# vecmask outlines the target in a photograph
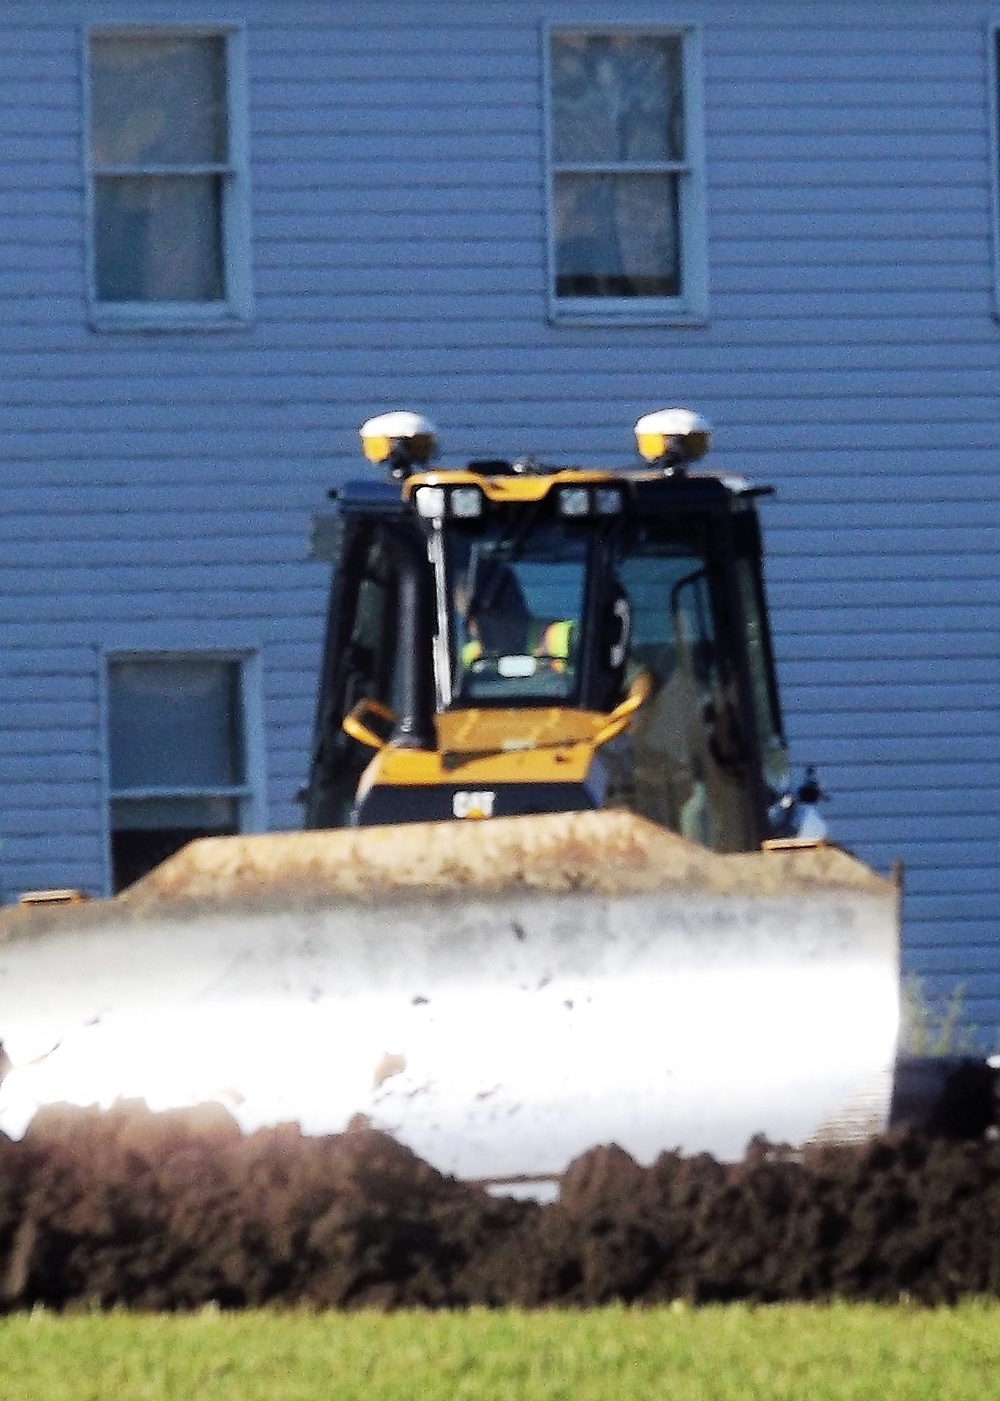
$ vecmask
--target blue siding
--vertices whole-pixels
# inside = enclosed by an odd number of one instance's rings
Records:
[[[295,825],[293,797],[305,770],[327,579],[305,556],[308,513],[355,464],[356,425],[384,407],[417,406],[437,420],[447,457],[528,451],[559,461],[627,458],[634,417],[665,402],[690,402],[716,424],[716,464],[772,483],[769,574],[789,730],[799,761],[819,764],[838,835],[881,869],[899,857],[907,864],[906,959],[934,991],[965,983],[967,1005],[985,1027],[1000,1026],[1000,950],[997,946],[1000,832],[999,329],[993,313],[987,3],[824,0],[812,5],[688,0],[676,17],[703,26],[710,311],[705,327],[549,325],[546,310],[541,24],[568,16],[557,0],[475,7],[430,0],[302,4],[55,0],[0,10],[0,383],[0,559],[5,587],[0,629],[1,874],[6,888],[73,883],[97,891],[104,877],[99,669],[102,646],[232,645],[261,651],[271,825]],[[256,321],[243,331],[94,334],[86,324],[80,42],[87,21],[235,20],[247,30]],[[616,0],[609,21],[650,20],[642,0]]]

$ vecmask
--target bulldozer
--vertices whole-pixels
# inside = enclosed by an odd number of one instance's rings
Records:
[[[758,502],[768,489],[700,468],[712,435],[701,415],[677,407],[643,415],[634,426],[638,462],[598,469],[494,458],[439,468],[436,430],[424,416],[402,410],[376,416],[360,429],[369,474],[339,488],[313,522],[312,554],[332,569],[303,831],[197,840],[110,901],[33,900],[0,917],[0,1030],[8,1071],[0,1086],[0,1131],[20,1135],[43,1103],[143,1099],[152,1109],[218,1101],[247,1129],[290,1120],[307,1133],[339,1132],[358,1119],[391,1133],[439,1169],[499,1191],[546,1192],[581,1151],[613,1141],[644,1163],[669,1149],[738,1159],[753,1136],[790,1144],[863,1138],[887,1124],[898,1028],[900,879],[880,875],[825,838],[813,775],[797,791],[791,781],[765,597]]]

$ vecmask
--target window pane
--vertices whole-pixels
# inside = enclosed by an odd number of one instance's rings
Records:
[[[181,178],[101,177],[95,185],[96,278],[98,300],[119,302],[152,300],[205,302],[221,300],[224,296],[221,243],[221,181],[217,176]]]
[[[454,649],[453,662],[461,702],[484,700],[517,704],[563,699],[572,695],[577,687],[578,656],[589,549],[589,539],[565,524],[539,523],[512,536],[509,522],[495,521],[481,530],[449,530],[448,545],[453,592]]]
[[[680,289],[678,180],[676,176],[561,175],[555,182],[555,251],[557,295],[600,297],[678,296]]]
[[[223,37],[108,36],[93,38],[90,49],[92,159],[96,165],[191,164],[224,162],[228,154],[225,90],[225,50]]]
[[[111,785],[113,790],[165,787],[216,787],[240,784],[243,780],[238,664],[229,662],[148,660],[113,664],[109,678],[109,732]]]
[[[612,752],[614,780],[625,802],[645,817],[717,851],[753,850],[757,844],[752,793],[745,768],[724,761],[730,733],[726,721],[737,701],[730,651],[716,630],[706,562],[669,530],[648,533],[644,528],[625,541],[626,556],[619,562],[618,575],[632,606],[633,638],[630,651],[633,663],[649,671],[654,684],[652,698],[642,707],[623,742]]]
[[[603,162],[680,160],[684,158],[682,45],[680,37],[584,34],[553,35],[551,55],[554,159],[558,162]]]

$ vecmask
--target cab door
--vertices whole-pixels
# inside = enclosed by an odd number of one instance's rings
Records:
[[[620,798],[640,814],[704,846],[722,852],[755,850],[761,839],[760,797],[754,762],[755,737],[747,723],[745,672],[739,653],[741,629],[726,561],[705,521],[675,519],[635,531],[618,565],[620,581],[631,610],[630,672],[647,671],[653,682],[653,693],[624,738],[618,763]]]

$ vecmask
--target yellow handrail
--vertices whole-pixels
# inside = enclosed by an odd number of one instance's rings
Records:
[[[653,690],[653,679],[649,671],[644,669],[633,680],[624,699],[608,716],[606,722],[594,735],[593,742],[596,747],[607,742],[625,729],[631,718],[647,701]]]
[[[365,697],[359,700],[343,720],[341,728],[350,737],[371,748],[378,750],[386,746],[386,741],[369,728],[365,721],[365,716],[372,715],[391,725],[395,723],[396,716],[392,708],[374,699]]]

